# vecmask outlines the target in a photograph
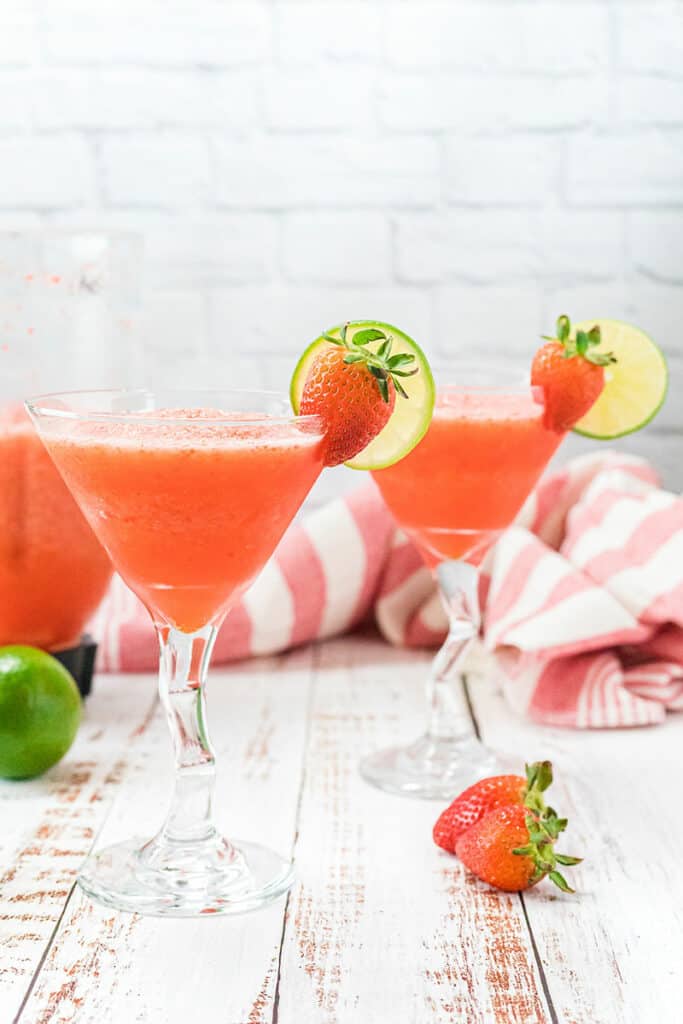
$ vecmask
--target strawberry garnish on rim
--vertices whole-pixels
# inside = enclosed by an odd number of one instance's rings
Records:
[[[361,451],[379,434],[393,413],[397,395],[402,399],[409,398],[400,380],[418,373],[415,356],[409,353],[392,354],[393,339],[390,333],[373,326],[350,333],[348,321],[340,328],[338,337],[330,332],[323,332],[324,341],[309,367],[300,398],[298,411],[303,415],[316,414],[322,418],[325,436],[325,464],[331,466],[350,460]]]
[[[323,337],[329,342],[346,349],[343,360],[346,365],[362,364],[366,366],[377,381],[378,388],[383,401],[389,403],[389,387],[392,383],[395,390],[404,399],[409,398],[399,378],[412,376],[418,372],[418,368],[414,367],[409,370],[405,368],[415,363],[415,357],[411,354],[401,354],[391,355],[393,341],[392,337],[379,328],[370,328],[358,331],[353,336],[352,341],[346,340],[350,323],[346,322],[340,329],[340,339],[328,332],[323,332]],[[377,341],[381,342],[376,351],[372,352],[367,348],[368,344]]]
[[[544,405],[544,426],[558,432],[568,431],[590,410],[603,390],[605,382],[604,367],[616,362],[614,354],[597,351],[601,341],[599,325],[595,325],[588,330],[578,330],[575,337],[571,337],[571,323],[568,316],[562,315],[557,320],[555,337],[543,336],[546,342],[537,352],[533,360],[531,374],[531,385],[542,390]]]

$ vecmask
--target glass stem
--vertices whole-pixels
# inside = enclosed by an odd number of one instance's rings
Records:
[[[166,713],[175,753],[175,782],[171,805],[159,837],[175,841],[193,841],[207,838],[215,833],[211,808],[215,777],[215,756],[207,731],[206,708],[204,688],[209,661],[218,630],[216,625],[209,625],[194,633],[183,633],[171,627],[156,625],[160,648],[159,696]]]
[[[449,620],[449,632],[443,645],[435,657],[427,686],[429,710],[427,732],[428,737],[436,741],[458,740],[472,735],[473,730],[461,683],[461,670],[468,651],[479,631],[480,617],[478,598],[478,575],[476,569],[466,562],[448,561],[438,566],[437,573],[441,598]]]

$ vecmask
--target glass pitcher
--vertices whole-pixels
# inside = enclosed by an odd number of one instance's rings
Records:
[[[31,425],[21,403],[26,395],[42,391],[128,384],[134,357],[133,333],[137,309],[142,245],[136,236],[89,231],[0,233],[0,645],[22,643],[57,652],[78,643],[84,627],[103,597],[112,572],[109,560],[85,521]]]

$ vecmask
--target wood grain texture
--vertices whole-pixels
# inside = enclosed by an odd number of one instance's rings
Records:
[[[334,642],[323,647],[311,714],[311,728],[296,855],[301,883],[292,895],[283,948],[278,1024],[294,1024],[303,1020],[331,1024],[364,1021],[408,1021],[420,1024],[502,1021],[544,1023],[549,1018],[522,908],[516,897],[495,894],[483,887],[466,885],[460,864],[431,844],[431,827],[436,813],[435,804],[390,797],[367,786],[358,775],[358,758],[377,747],[412,737],[421,724],[425,709],[423,688],[428,659],[423,654],[408,654],[371,642]]]
[[[552,802],[570,822],[558,848],[565,852],[586,857],[584,863],[571,869],[576,896],[559,895],[547,882],[524,895],[523,899],[559,1024],[641,1024],[645,1022],[679,1022],[683,1017],[679,1001],[683,988],[683,885],[680,872],[681,821],[675,819],[680,805],[680,773],[683,718],[672,715],[664,726],[629,730],[570,731],[537,727],[512,715],[493,686],[469,687],[484,739],[496,749],[505,749],[523,759],[551,758],[555,766],[557,781],[552,790]]]
[[[132,749],[148,727],[155,700],[155,684],[150,678],[110,677],[106,691],[88,705],[76,744],[67,757],[43,778],[20,783],[0,782],[0,918],[0,1021],[8,1021],[15,1015],[73,887],[78,868],[90,849],[128,769]]]
[[[114,913],[91,902],[78,889],[69,906],[20,1020],[40,1023],[117,1024],[129,1021],[183,1021],[213,1018],[219,1008],[221,1021],[261,1024],[271,1020],[283,923],[284,899],[256,916],[202,920],[164,920]],[[209,717],[219,756],[219,774],[215,803],[217,821],[228,835],[258,840],[290,853],[294,838],[306,723],[311,654],[305,652],[248,664],[236,672],[216,671],[210,684]],[[161,712],[137,745],[132,763],[96,845],[102,846],[133,834],[148,835],[160,824],[171,781],[170,742]]]
[[[490,680],[469,683],[473,709],[485,740],[518,761],[551,756],[559,776],[552,799],[571,820],[562,848],[587,858],[573,873],[578,895],[561,897],[545,883],[523,898],[497,893],[474,881],[453,858],[433,846],[429,832],[440,805],[391,797],[365,786],[357,772],[359,757],[381,745],[412,739],[423,723],[423,684],[430,654],[398,652],[374,640],[356,638],[215,672],[210,683],[210,723],[220,755],[217,812],[223,830],[294,851],[298,880],[288,900],[257,914],[237,919],[160,920],[113,913],[72,890],[75,870],[94,838],[98,846],[138,831],[148,835],[161,820],[168,793],[171,758],[165,724],[152,703],[151,678],[99,678],[76,747],[60,767],[40,781],[0,786],[0,972],[0,1024],[11,1024],[23,1000],[19,1024],[180,1024],[203,1019],[228,1024],[667,1024],[679,1024],[683,904],[678,862],[683,830],[675,815],[683,716],[651,730],[582,733],[537,727],[512,715]]]

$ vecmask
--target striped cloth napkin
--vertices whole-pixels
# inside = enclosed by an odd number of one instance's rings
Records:
[[[683,500],[658,488],[656,474],[643,460],[610,452],[577,458],[541,482],[512,526],[489,552],[482,568],[483,631],[468,667],[471,672],[495,669],[510,705],[541,723],[583,728],[654,724],[664,720],[667,710],[683,709]],[[438,646],[445,636],[446,620],[434,583],[411,541],[395,526],[375,486],[370,481],[346,498],[335,500],[291,527],[264,571],[228,617],[217,640],[214,663],[277,652],[296,645],[346,632],[372,617],[389,643],[406,646]],[[100,670],[139,671],[156,667],[157,648],[146,611],[120,580],[116,578],[92,628],[100,642]]]

